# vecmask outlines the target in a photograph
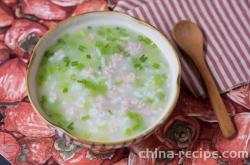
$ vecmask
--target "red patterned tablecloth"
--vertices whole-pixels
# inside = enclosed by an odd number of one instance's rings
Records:
[[[58,164],[65,165],[85,165],[110,164],[123,165],[166,164],[175,165],[179,164],[190,165],[216,165],[221,164],[238,165],[249,164],[250,144],[250,55],[249,37],[250,33],[250,5],[248,0],[157,0],[46,0],[1,0],[0,5],[0,154],[13,164],[22,165],[37,165],[41,164],[54,165]],[[209,67],[222,93],[226,93],[222,97],[238,131],[237,136],[229,140],[224,138],[219,129],[217,120],[207,99],[198,98],[194,96],[205,95],[199,76],[188,59],[180,55],[183,68],[183,82],[180,97],[173,113],[169,120],[151,136],[138,144],[111,152],[90,151],[47,125],[34,111],[27,98],[25,79],[27,68],[32,50],[37,41],[50,29],[55,27],[57,23],[69,17],[92,11],[113,10],[123,12],[148,22],[163,32],[171,39],[170,32],[176,22],[184,19],[188,19],[196,23],[203,29],[206,36],[206,59]],[[155,150],[175,154],[175,157],[162,158],[156,157],[144,157],[140,154],[146,150],[155,151]],[[188,155],[189,151],[197,151],[208,154],[215,153],[215,155],[197,157]],[[235,154],[244,153],[246,155],[227,155],[231,153]],[[245,85],[230,91],[233,87]]]

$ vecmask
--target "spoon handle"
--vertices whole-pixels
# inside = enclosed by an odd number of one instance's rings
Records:
[[[231,138],[236,134],[236,130],[229,115],[218,91],[217,87],[213,78],[210,72],[204,59],[205,58],[199,58],[199,60],[194,60],[194,62],[200,72],[206,86],[208,95],[209,95],[210,101],[211,103],[216,116],[219,122],[219,125],[223,134],[225,138]],[[202,52],[200,56],[200,57],[204,57]]]

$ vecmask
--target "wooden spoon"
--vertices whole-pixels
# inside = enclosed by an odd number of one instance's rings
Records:
[[[203,35],[201,31],[197,25],[189,21],[179,21],[175,26],[173,30],[173,35],[174,39],[180,48],[191,58],[198,69],[203,79],[206,86],[209,97],[214,111],[217,118],[218,119],[220,128],[225,138],[231,138],[236,134],[236,130],[233,124],[231,119],[228,114],[224,104],[221,98],[216,85],[207,66],[204,58],[203,47]]]

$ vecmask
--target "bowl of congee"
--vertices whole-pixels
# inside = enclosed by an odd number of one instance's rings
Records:
[[[108,149],[118,148],[131,145],[145,138],[151,134],[165,122],[171,114],[177,100],[179,94],[180,72],[181,68],[177,54],[173,47],[166,37],[152,26],[122,13],[114,12],[91,12],[83,15],[72,17],[63,22],[59,23],[58,26],[48,32],[38,43],[35,48],[29,65],[27,79],[28,95],[35,110],[47,123],[60,130],[75,140],[88,147]]]

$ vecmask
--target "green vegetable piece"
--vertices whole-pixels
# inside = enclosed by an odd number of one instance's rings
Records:
[[[160,64],[156,63],[155,62],[152,66],[156,69],[159,69],[160,68]]]
[[[40,101],[40,103],[43,107],[48,101],[48,100],[47,96],[41,96]]]
[[[84,64],[78,64],[76,68],[78,68],[76,69],[80,71],[85,67]]]
[[[41,83],[46,80],[46,75],[44,74],[39,74],[38,81],[39,79],[39,83]]]
[[[90,26],[86,27],[90,30],[92,29],[92,26]]]
[[[50,57],[54,54],[51,50],[47,50],[44,55],[45,58],[49,58]]]
[[[144,121],[141,115],[137,112],[131,112],[131,111],[127,113],[127,116],[132,122],[133,123],[131,127],[127,128],[126,127],[125,133],[128,137],[129,136],[138,131],[142,129],[144,124]]]
[[[123,28],[120,27],[116,27],[116,29],[120,35],[127,36],[129,34],[127,30]]]
[[[114,45],[111,50],[112,55],[114,53],[119,53],[124,51],[123,47],[121,45],[117,44],[118,45]]]
[[[142,70],[143,68],[141,64],[139,63],[135,63],[134,66],[135,69],[138,70]]]
[[[159,92],[157,95],[158,99],[163,100],[167,97],[166,96],[163,92]]]
[[[106,54],[110,51],[108,50],[111,50],[111,46],[107,43],[106,43],[103,41],[99,41],[101,40],[95,42],[97,43],[95,44],[97,48],[98,47],[99,48],[102,54]]]
[[[98,35],[99,35],[103,37],[105,36],[106,32],[105,33],[104,29],[100,29],[97,31]]]
[[[67,93],[68,91],[68,87],[64,87],[63,89],[63,93]]]
[[[113,115],[113,113],[109,108],[108,113],[111,115]]]
[[[81,119],[83,121],[89,120],[91,117],[90,115],[84,115],[86,116],[82,116]]]
[[[86,49],[86,47],[82,45],[81,45],[77,48],[82,52],[84,52]]]
[[[71,61],[71,66],[78,66],[79,64],[79,62],[77,61],[73,61],[72,63]]]
[[[66,41],[63,39],[61,38],[56,41],[61,44],[66,44]]]
[[[154,102],[155,101],[151,98],[147,98],[146,103],[150,105],[152,105]]]
[[[85,56],[89,59],[91,59],[91,56],[92,55],[88,54]]]
[[[138,59],[142,62],[145,62],[148,58],[144,55],[143,55]]]
[[[85,67],[84,64],[82,64],[77,61],[73,61],[72,63],[71,61],[71,66],[76,68],[76,69],[80,71]]]
[[[56,72],[58,68],[57,65],[49,65],[48,64],[47,69],[48,74],[52,74]]]
[[[76,81],[79,83],[81,83],[87,88],[95,92],[93,93],[96,94],[102,94],[106,92],[107,88],[107,87],[103,81],[102,81],[98,83],[96,83],[90,80],[84,79]]]
[[[157,86],[162,86],[164,84],[165,80],[165,76],[160,74],[155,74],[154,77],[154,81]]]
[[[70,130],[74,130],[74,122],[72,122],[66,127]]]
[[[54,111],[51,111],[47,112],[49,117],[55,121],[55,123],[62,127],[65,127],[65,123],[66,123],[64,116],[58,112]]]
[[[138,38],[138,40],[143,42],[148,45],[149,45],[153,42],[147,37],[142,35],[139,35]]]
[[[70,62],[70,58],[67,56],[66,55],[63,59],[64,63],[65,61],[66,66],[69,66]]]

